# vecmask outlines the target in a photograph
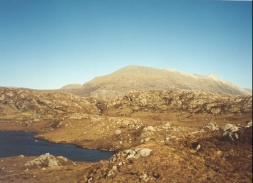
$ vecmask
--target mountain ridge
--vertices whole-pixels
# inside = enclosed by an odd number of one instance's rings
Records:
[[[60,89],[68,92],[82,96],[88,97],[107,98],[112,98],[116,96],[121,96],[130,91],[139,91],[156,90],[179,89],[194,90],[214,93],[228,95],[251,95],[250,92],[230,82],[222,80],[213,74],[210,74],[206,76],[195,74],[189,74],[179,71],[167,68],[163,69],[159,69],[150,67],[132,65],[124,67],[109,74],[103,76],[99,76],[77,87],[69,88],[63,87]]]

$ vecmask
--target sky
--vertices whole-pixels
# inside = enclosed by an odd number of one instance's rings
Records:
[[[252,1],[203,1],[149,0],[13,0],[0,0],[0,86],[7,86],[37,89],[58,89],[65,85],[76,83],[84,84],[95,77],[109,74],[125,66],[133,65],[146,66],[161,69],[168,68],[191,74],[207,75],[213,74],[222,79],[233,83],[243,88],[252,88]]]

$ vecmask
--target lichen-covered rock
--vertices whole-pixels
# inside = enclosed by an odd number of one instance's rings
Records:
[[[36,168],[51,167],[55,167],[65,165],[73,165],[74,163],[66,158],[61,156],[58,156],[56,157],[48,153],[45,154],[40,156],[39,157],[29,161],[24,164],[25,167]]]
[[[145,157],[149,156],[152,151],[151,149],[147,148],[141,148],[139,149],[134,150],[138,153],[136,154],[138,154],[143,157]]]
[[[246,128],[252,127],[252,120],[248,122],[246,126]]]
[[[237,133],[239,129],[238,127],[232,124],[227,124],[222,127],[223,132],[223,136],[225,137],[228,136],[230,140],[231,140],[233,141],[238,139],[239,137],[238,133]]]
[[[132,158],[136,159],[140,157],[145,157],[149,156],[152,151],[151,149],[147,148],[138,148],[134,149],[131,149],[125,150],[116,154],[110,158],[110,161],[114,162],[118,159],[122,157],[128,159]]]
[[[121,134],[121,130],[117,129],[114,133],[116,135],[120,135]]]
[[[219,130],[219,125],[214,122],[209,122],[208,124],[203,127],[206,128],[212,131]]]
[[[238,127],[232,124],[227,124],[223,126],[222,129],[224,132],[227,131],[234,132],[238,131]]]

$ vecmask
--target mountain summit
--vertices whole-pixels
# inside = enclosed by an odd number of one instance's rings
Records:
[[[84,84],[77,87],[64,87],[60,89],[68,92],[82,96],[89,97],[89,96],[101,98],[112,98],[116,96],[120,96],[130,91],[160,90],[174,89],[178,89],[195,90],[214,93],[222,94],[241,95],[250,95],[252,94],[248,91],[239,87],[232,83],[223,80],[212,74],[207,76],[203,76],[195,74],[187,74],[179,71],[166,68],[167,69],[158,69],[149,67],[139,66],[127,66],[116,71],[110,74],[103,76],[96,77],[90,81]]]

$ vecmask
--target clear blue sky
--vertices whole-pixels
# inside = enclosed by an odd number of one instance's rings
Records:
[[[220,78],[231,82],[243,88],[252,88],[252,1],[243,2],[233,1],[186,1],[154,0],[117,0],[113,1],[107,0],[0,0],[0,86],[9,86],[39,89],[56,89],[71,83],[78,83],[82,84],[96,77],[111,73],[125,66],[132,65],[148,66],[161,69],[166,68],[175,69],[190,74],[208,75],[212,73]]]

